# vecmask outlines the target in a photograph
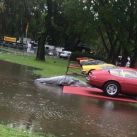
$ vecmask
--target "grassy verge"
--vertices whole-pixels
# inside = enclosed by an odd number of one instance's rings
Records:
[[[37,68],[38,69],[35,69],[34,73],[42,76],[49,76],[60,75],[64,75],[66,71],[67,67],[67,65],[68,61],[63,59],[60,59],[52,57],[46,57],[46,61],[44,62],[36,61],[35,56],[31,55],[32,56],[26,56],[15,54],[5,53],[1,52],[0,55],[0,60],[2,60],[10,62],[24,65]]]
[[[35,134],[31,134],[27,132],[19,131],[16,129],[9,128],[5,126],[1,125],[0,126],[0,137],[43,137],[42,135]],[[56,136],[48,134],[46,135],[43,136],[45,137],[54,137]]]
[[[64,75],[66,73],[68,62],[68,60],[58,58],[50,57],[46,57],[46,61],[45,62],[39,61],[36,60],[34,55],[28,56],[29,55],[16,54],[5,52],[1,52],[0,55],[0,60],[2,60],[10,62],[19,64],[28,66],[36,68],[38,68],[33,71],[36,74],[43,76],[51,76]],[[79,69],[75,69],[74,72],[80,73],[82,71]]]

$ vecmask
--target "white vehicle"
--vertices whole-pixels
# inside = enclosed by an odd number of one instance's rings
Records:
[[[72,52],[70,51],[62,51],[60,54],[60,58],[69,58]]]
[[[54,56],[54,55],[52,51],[49,51],[48,54],[50,56]]]

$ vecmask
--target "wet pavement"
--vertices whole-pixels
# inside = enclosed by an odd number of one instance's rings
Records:
[[[10,127],[14,127],[22,129],[26,129],[32,132],[52,133],[59,137],[137,137],[137,108],[126,103],[115,102],[106,100],[102,101],[103,100],[94,99],[89,97],[85,97],[73,95],[63,94],[62,92],[62,88],[60,87],[40,85],[33,81],[37,78],[32,73],[32,68],[27,67],[19,65],[9,63],[0,61],[0,123],[8,125]]]

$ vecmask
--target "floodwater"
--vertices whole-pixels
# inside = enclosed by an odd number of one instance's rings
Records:
[[[32,75],[32,69],[24,66],[13,64],[1,61],[0,64],[0,123],[8,125],[10,127],[14,127],[27,130],[31,132],[52,133],[58,137],[137,137],[137,108],[128,104],[129,103],[124,103],[94,99],[89,97],[85,97],[73,95],[63,94],[62,92],[62,88],[56,87],[47,87],[36,84],[34,81],[36,77]]]

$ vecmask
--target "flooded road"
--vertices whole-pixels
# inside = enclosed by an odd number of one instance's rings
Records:
[[[4,62],[0,62],[0,123],[5,124],[9,126],[28,130],[32,132],[52,133],[59,137],[137,137],[137,108],[131,106],[127,103],[124,103],[109,101],[108,100],[104,101],[87,97],[78,96],[74,95],[63,94],[61,88],[57,87],[47,87],[38,85],[34,83],[36,77],[32,75],[31,68],[19,65]]]

